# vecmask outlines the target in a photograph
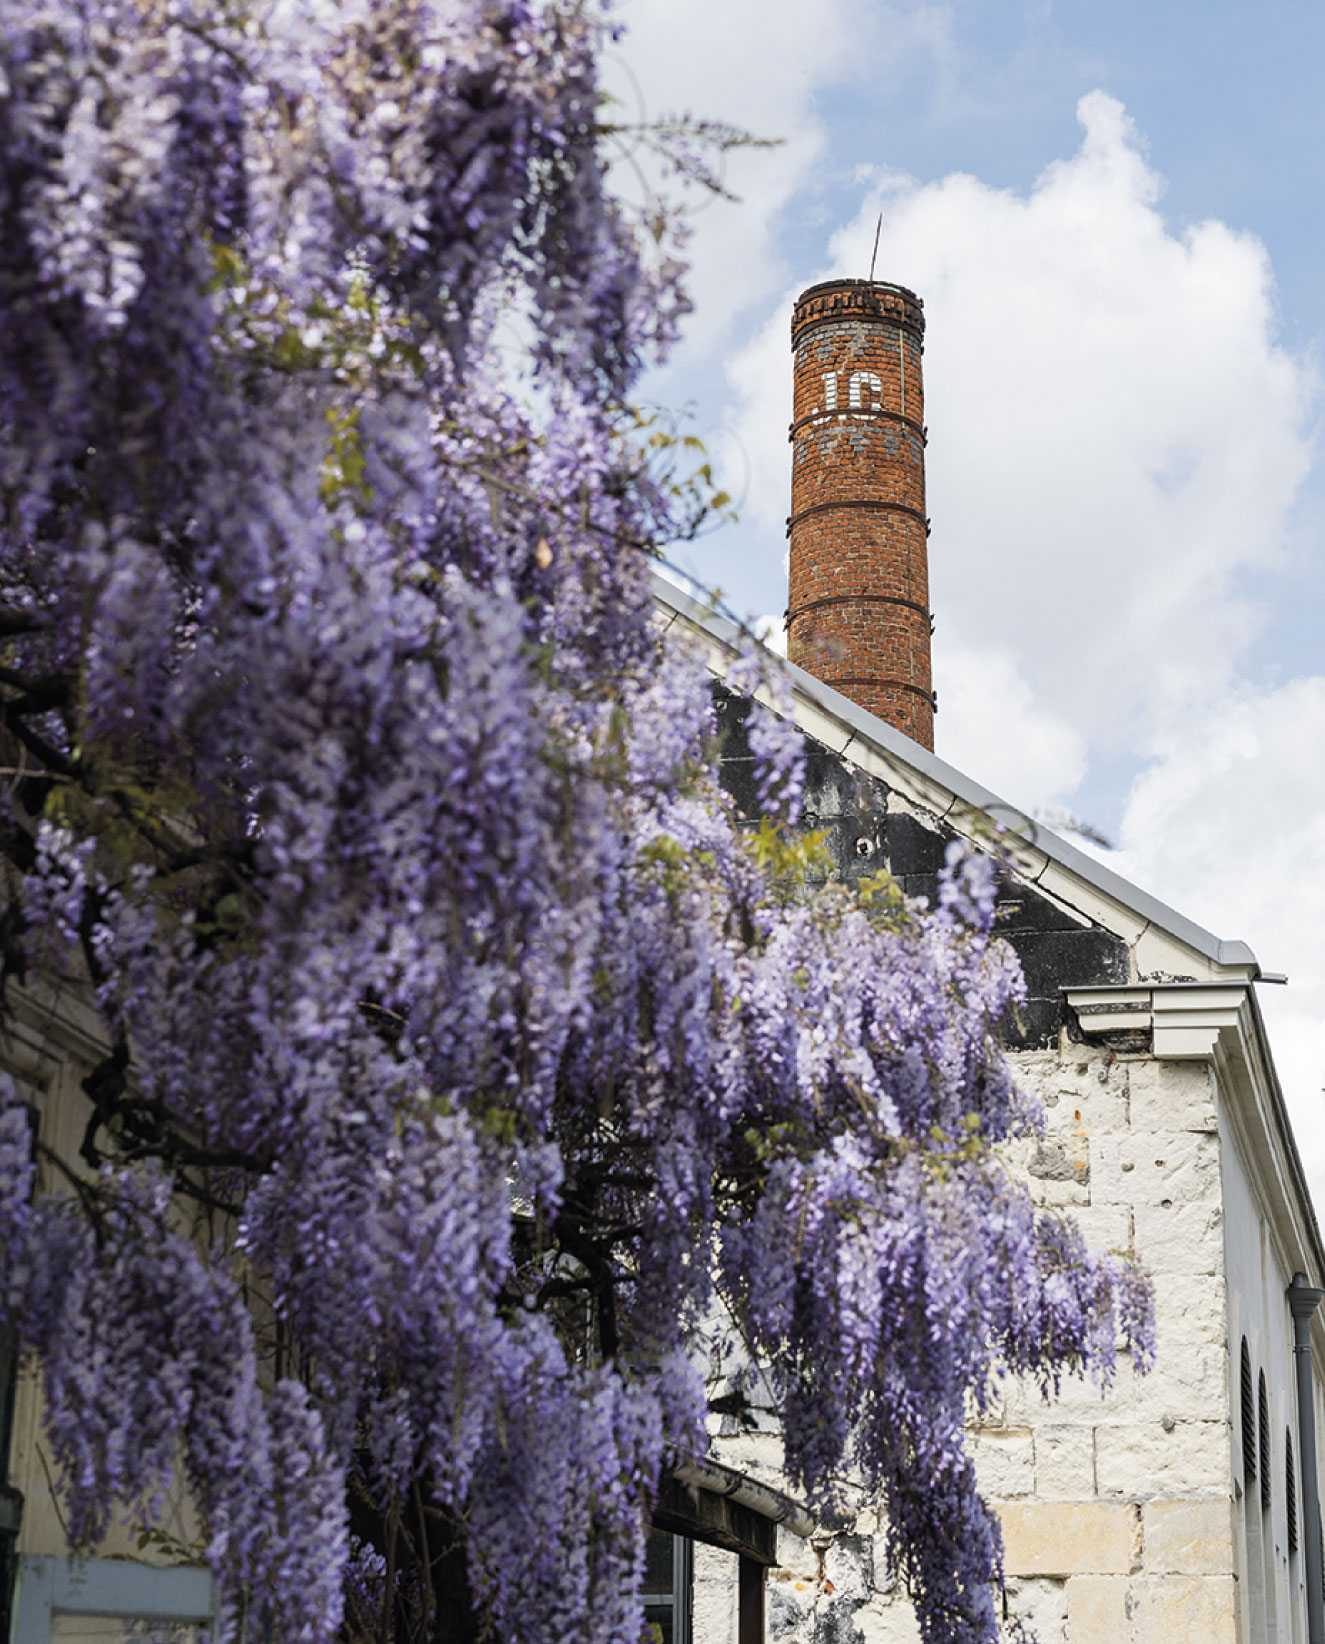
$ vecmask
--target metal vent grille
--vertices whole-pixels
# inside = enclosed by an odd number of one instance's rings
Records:
[[[1244,1336],[1241,1345],[1241,1441],[1244,1478],[1244,1486],[1249,1487],[1256,1477],[1257,1469],[1257,1453],[1255,1412],[1252,1377],[1248,1343]]]
[[[1285,1477],[1288,1545],[1290,1555],[1298,1550],[1298,1532],[1295,1473],[1294,1468],[1291,1431],[1285,1430]]]
[[[1261,1504],[1264,1511],[1270,1508],[1272,1496],[1271,1457],[1268,1400],[1264,1372],[1260,1371],[1258,1381],[1258,1425],[1260,1460],[1260,1484]]]

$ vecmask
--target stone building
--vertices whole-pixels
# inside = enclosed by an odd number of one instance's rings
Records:
[[[1133,1251],[1154,1277],[1159,1362],[1144,1379],[1124,1359],[1110,1392],[1069,1381],[1052,1404],[1014,1380],[972,1438],[982,1484],[1004,1527],[1007,1616],[1026,1619],[1042,1644],[1325,1644],[1317,1474],[1325,1388],[1325,1321],[1318,1310],[1325,1255],[1257,1001],[1257,983],[1273,982],[1244,943],[1220,940],[996,798],[933,755],[923,460],[922,305],[899,287],[844,281],[811,288],[796,305],[789,634],[795,718],[808,748],[807,823],[827,831],[836,873],[846,880],[887,866],[910,895],[928,895],[949,839],[977,836],[987,817],[1006,823],[1020,841],[1002,899],[1003,929],[1026,971],[1030,1002],[1008,1035],[1018,1074],[1044,1101],[1048,1133],[1018,1158],[1039,1203],[1071,1207],[1092,1246]],[[776,1644],[900,1644],[917,1636],[909,1604],[889,1586],[877,1524],[867,1508],[848,1534],[798,1536],[783,1526],[765,1586],[767,1635]],[[693,1644],[736,1644],[737,1603],[731,1556],[702,1545],[693,1550]],[[711,1458],[750,1479],[778,1483],[778,1447],[770,1414],[749,1428],[723,1417],[713,1431]],[[672,632],[704,647],[719,682],[733,655],[732,630],[660,581],[657,606]],[[729,788],[754,810],[741,702],[719,687]]]

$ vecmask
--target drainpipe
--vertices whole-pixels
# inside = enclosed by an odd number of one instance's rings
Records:
[[[1287,1292],[1294,1327],[1294,1353],[1297,1388],[1299,1454],[1303,1485],[1308,1634],[1309,1644],[1325,1644],[1325,1590],[1322,1585],[1321,1530],[1315,1427],[1314,1394],[1310,1334],[1311,1320],[1325,1293],[1308,1285],[1305,1274],[1297,1272]]]

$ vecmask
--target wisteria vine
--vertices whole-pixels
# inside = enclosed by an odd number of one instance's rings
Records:
[[[996,1149],[1036,1121],[1013,1088],[994,1030],[1021,982],[992,924],[988,861],[956,852],[937,911],[805,884],[795,736],[771,713],[751,729],[767,823],[742,827],[716,781],[712,707],[701,661],[654,630],[648,551],[694,524],[695,489],[660,478],[629,393],[685,312],[678,223],[636,219],[612,197],[596,62],[611,19],[576,0],[0,0],[0,735],[6,760],[0,953],[9,1000],[73,996],[96,1010],[106,1048],[82,1079],[85,1124],[77,1157],[59,1153],[28,1087],[9,1085],[0,1114],[0,1324],[43,1378],[47,1428],[76,1544],[93,1546],[114,1512],[150,1526],[166,1489],[186,1488],[219,1589],[225,1638],[447,1640],[462,1614],[521,1644],[637,1644],[643,1532],[662,1468],[704,1449],[704,1323],[725,1307],[782,1399],[790,1478],[822,1507],[845,1465],[880,1492],[927,1640],[990,1641],[999,1543],[966,1458],[962,1415],[1001,1371],[1110,1373],[1119,1327],[1142,1360],[1151,1349],[1145,1286],[1125,1263],[1088,1254],[1070,1224],[1035,1213]]]

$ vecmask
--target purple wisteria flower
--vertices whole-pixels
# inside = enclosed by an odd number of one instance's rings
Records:
[[[629,395],[685,309],[675,221],[633,218],[607,189],[597,61],[608,20],[590,0],[0,0],[0,721],[17,778],[0,799],[5,975],[58,981],[99,1015],[105,1055],[83,1078],[74,1158],[7,1086],[0,1101],[0,1327],[42,1379],[49,1441],[74,1543],[91,1547],[117,1514],[151,1527],[172,1488],[191,1497],[228,1639],[441,1638],[459,1613],[520,1644],[638,1644],[643,1537],[663,1467],[703,1449],[702,1325],[720,1290],[778,1389],[793,1480],[826,1509],[844,1465],[880,1492],[928,1641],[992,1642],[999,1543],[964,1449],[963,1413],[1002,1370],[1110,1375],[1120,1327],[1140,1361],[1154,1351],[1145,1281],[1036,1213],[993,1149],[1031,1122],[994,1037],[1021,979],[992,931],[993,869],[976,853],[950,859],[934,917],[881,918],[838,885],[813,895],[787,873],[803,757],[774,671],[748,728],[759,796],[784,856],[771,862],[719,792],[710,691],[701,661],[659,640],[650,601],[650,550],[676,532],[682,507],[653,474]]]

